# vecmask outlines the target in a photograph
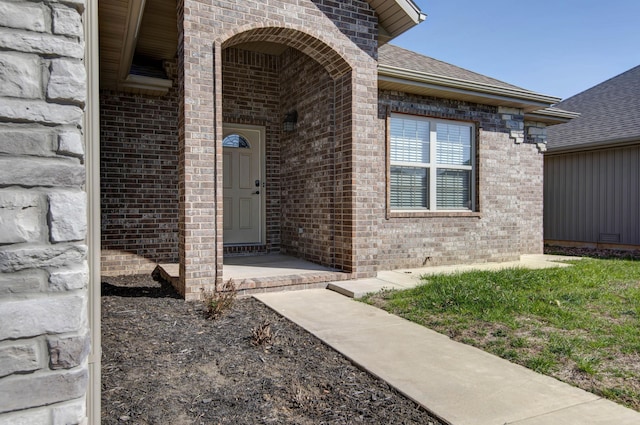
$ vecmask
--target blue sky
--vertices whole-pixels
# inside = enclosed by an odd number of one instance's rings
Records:
[[[426,21],[396,39],[392,43],[458,66],[534,91],[563,98],[567,98],[640,64],[640,0],[541,0],[531,1],[507,0],[414,0],[427,15]]]

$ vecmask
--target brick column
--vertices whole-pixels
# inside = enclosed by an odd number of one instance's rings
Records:
[[[179,61],[179,85],[180,97],[179,128],[179,197],[180,201],[179,230],[180,281],[178,289],[187,301],[201,298],[202,292],[215,290],[218,257],[222,255],[222,247],[217,243],[216,222],[217,189],[215,176],[217,165],[216,144],[221,128],[215,123],[220,123],[219,110],[221,88],[214,85],[221,80],[220,49],[214,49],[211,37],[196,30],[199,26],[199,17],[192,12],[198,9],[191,0],[186,0],[183,7],[179,4],[179,21],[182,25],[178,57]]]
[[[375,60],[359,62],[359,67],[354,70],[352,80],[352,139],[351,148],[352,180],[354,184],[352,203],[353,209],[352,218],[354,273],[357,278],[374,276],[378,268],[378,251],[382,245],[380,230],[385,214],[385,177],[386,173],[385,144],[381,143],[378,125],[376,121],[378,104],[377,93],[377,70]]]

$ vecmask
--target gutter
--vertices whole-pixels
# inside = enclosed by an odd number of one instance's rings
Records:
[[[633,145],[640,144],[640,135],[625,138],[604,140],[577,145],[563,146],[553,148],[547,144],[548,149],[544,154],[561,154],[587,151],[606,148],[606,149],[623,147]]]
[[[554,107],[546,108],[525,113],[525,119],[531,121],[537,121],[555,124],[559,124],[568,122],[573,119],[580,117],[581,115],[580,113],[569,111]]]
[[[533,92],[523,89],[503,87],[485,83],[473,82],[465,80],[401,68],[382,64],[378,65],[378,75],[387,81],[400,82],[393,79],[403,80],[406,84],[416,83],[420,85],[443,87],[449,88],[459,92],[469,92],[486,94],[494,98],[504,98],[515,99],[529,103],[533,106],[544,107],[555,104],[562,100],[559,98]]]

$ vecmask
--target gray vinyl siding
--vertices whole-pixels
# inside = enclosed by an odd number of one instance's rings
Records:
[[[545,154],[544,179],[544,235],[546,240],[555,240],[597,243],[615,243],[629,245],[640,245],[640,145],[563,154]]]

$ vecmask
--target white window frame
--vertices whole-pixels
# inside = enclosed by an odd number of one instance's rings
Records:
[[[391,212],[409,213],[432,212],[461,213],[476,212],[476,125],[470,122],[432,118],[416,115],[392,113],[389,116],[387,137],[388,141],[388,164],[387,168],[388,178],[388,207]],[[429,123],[429,163],[393,161],[391,152],[392,148],[391,137],[391,121],[396,118],[422,120]],[[429,187],[429,208],[400,208],[391,206],[391,169],[395,166],[414,168],[424,168],[428,169]],[[471,149],[470,156],[471,165],[438,164],[437,159],[437,123],[461,126],[469,128]],[[437,209],[437,172],[442,169],[470,171],[471,177],[470,186],[470,207],[457,209]]]

